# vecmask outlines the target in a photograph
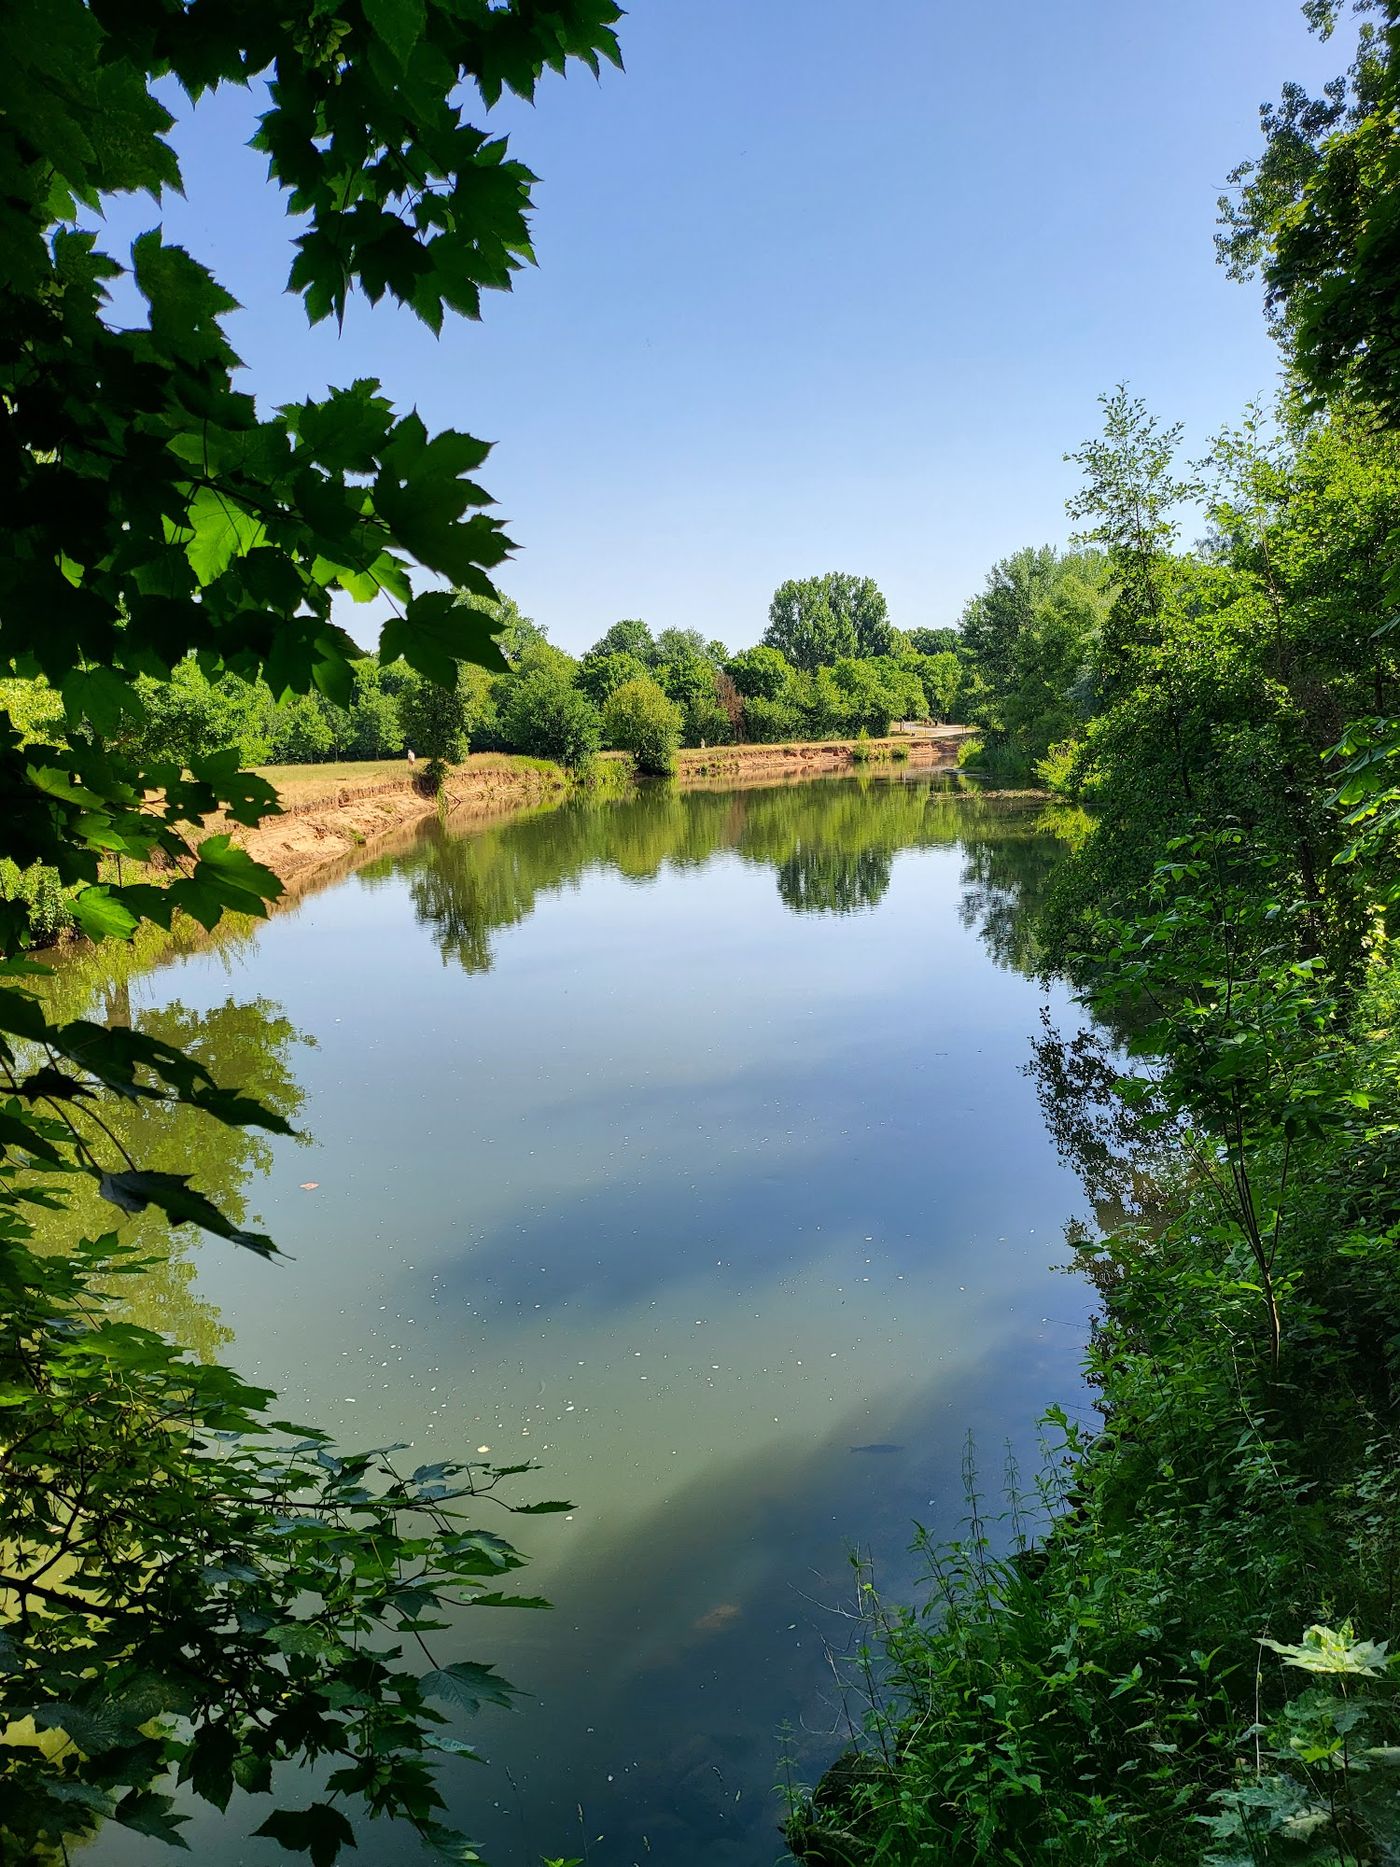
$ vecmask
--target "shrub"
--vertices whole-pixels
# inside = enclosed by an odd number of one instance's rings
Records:
[[[512,680],[502,713],[501,728],[505,741],[515,749],[535,756],[553,759],[570,769],[581,769],[598,749],[602,738],[599,713],[590,700],[561,672],[541,667]]]
[[[774,700],[755,695],[746,699],[744,705],[744,722],[746,734],[749,740],[760,743],[777,743],[799,737],[801,721],[796,709],[787,700]]]
[[[40,946],[53,943],[73,926],[69,891],[65,889],[56,870],[40,863],[35,863],[22,868],[12,860],[3,858],[0,862],[0,898],[24,904],[29,932],[34,944]]]
[[[640,772],[652,775],[667,775],[673,771],[683,723],[681,710],[650,677],[643,676],[627,681],[610,696],[603,710],[602,725],[609,744],[632,755]]]

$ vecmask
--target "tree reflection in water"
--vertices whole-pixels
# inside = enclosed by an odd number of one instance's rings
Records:
[[[361,885],[372,887],[395,876],[407,876],[416,914],[432,933],[443,959],[476,973],[493,965],[492,934],[527,919],[538,898],[576,885],[589,870],[609,870],[644,885],[664,871],[697,867],[730,853],[747,864],[774,869],[779,897],[792,912],[844,915],[876,909],[890,888],[895,856],[905,851],[956,846],[964,857],[962,920],[979,931],[997,964],[1028,973],[1037,969],[1034,916],[1061,851],[1052,831],[1055,817],[1037,800],[972,791],[962,781],[913,777],[816,781],[745,791],[684,793],[658,785],[623,803],[577,803],[468,834],[437,827],[409,849],[357,871]]]
[[[299,1034],[278,1006],[265,998],[233,999],[199,1012],[175,1000],[155,1008],[137,1003],[125,967],[112,972],[113,954],[104,948],[61,961],[46,989],[63,1017],[85,1016],[135,1028],[179,1048],[206,1067],[215,1081],[254,1097],[293,1122],[304,1099],[292,1065],[296,1046],[314,1041]],[[190,1225],[172,1228],[155,1206],[140,1214],[119,1214],[87,1176],[74,1176],[62,1211],[34,1213],[37,1249],[62,1249],[75,1237],[97,1238],[115,1230],[123,1242],[138,1248],[143,1260],[142,1274],[121,1279],[120,1312],[126,1321],[162,1333],[211,1362],[231,1337],[215,1309],[195,1289],[195,1249],[201,1235]],[[103,1117],[116,1143],[149,1170],[188,1174],[236,1224],[258,1227],[257,1186],[272,1166],[271,1140],[258,1130],[223,1127],[195,1109],[146,1100],[113,1099]]]

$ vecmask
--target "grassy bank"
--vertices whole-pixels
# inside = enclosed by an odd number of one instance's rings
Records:
[[[1400,1210],[1395,1089],[1400,1076],[1400,966],[1383,943],[1345,999],[1283,952],[1277,902],[1239,909],[1237,949],[1250,955],[1228,982],[1195,985],[1188,896],[1178,893],[1144,939],[1102,962],[1100,1008],[1124,1007],[1110,982],[1127,966],[1172,1005],[1169,1017],[1132,1038],[1139,1059],[1128,1073],[1106,1043],[1042,1044],[1036,1061],[1047,1115],[1098,1205],[1103,1237],[1070,1240],[1103,1302],[1086,1365],[1101,1416],[1096,1429],[1050,1414],[1044,1468],[1029,1494],[973,1502],[964,1542],[924,1548],[928,1581],[912,1605],[886,1608],[871,1590],[865,1657],[851,1680],[864,1707],[864,1738],[791,1813],[790,1845],[809,1863],[1209,1863],[1214,1867],[1394,1861],[1400,1841],[1400,1682],[1387,1654],[1400,1588]],[[1245,1112],[1233,1134],[1220,1114],[1230,1104]],[[1039,1542],[1024,1530],[1053,1518]]]

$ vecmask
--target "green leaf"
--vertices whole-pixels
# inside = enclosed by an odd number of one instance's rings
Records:
[[[127,719],[138,725],[146,719],[146,710],[135,689],[108,667],[73,669],[62,681],[61,691],[69,723],[76,725],[89,720],[101,734],[111,737],[118,733]]]
[[[45,1793],[49,1800],[81,1806],[106,1819],[115,1815],[115,1802],[110,1794],[94,1785],[78,1779],[64,1779],[46,1784]]]
[[[192,1223],[266,1258],[278,1254],[270,1238],[236,1227],[203,1195],[189,1185],[189,1176],[136,1169],[102,1174],[98,1182],[101,1195],[125,1212],[139,1213],[153,1205],[164,1211],[173,1224]]]
[[[485,1702],[512,1709],[512,1700],[519,1696],[518,1689],[495,1673],[493,1667],[475,1662],[459,1662],[444,1668],[434,1670],[422,1676],[420,1683],[425,1693],[457,1703],[469,1712],[476,1712]]]
[[[238,303],[181,247],[164,245],[158,228],[138,237],[132,247],[135,281],[150,308],[150,327],[153,343],[172,360],[189,364],[218,364],[226,368],[238,366],[238,359],[229,346],[216,320],[224,313],[238,309]]]
[[[193,535],[185,544],[186,555],[200,585],[209,585],[226,570],[236,557],[242,557],[265,542],[267,534],[262,521],[249,512],[236,498],[212,487],[200,486],[194,494],[185,513],[185,526]]]
[[[364,14],[374,33],[391,53],[401,69],[406,69],[416,44],[422,36],[426,25],[426,0],[362,0]]]
[[[96,944],[110,938],[129,939],[139,924],[136,916],[104,885],[91,885],[79,891],[72,901],[72,912],[82,932]]]
[[[317,1803],[300,1811],[277,1810],[254,1832],[258,1836],[272,1839],[289,1852],[309,1852],[313,1867],[332,1867],[343,1847],[355,1848],[357,1844],[353,1827],[339,1810],[327,1803]]]
[[[178,1827],[191,1819],[188,1815],[176,1812],[172,1799],[149,1791],[132,1791],[117,1804],[114,1814],[115,1821],[131,1830],[174,1847],[188,1850],[188,1844],[178,1832]]]
[[[189,1782],[195,1793],[221,1810],[226,1809],[234,1784],[234,1764],[239,1748],[232,1729],[224,1722],[203,1725],[195,1735],[180,1769],[180,1781]]]
[[[283,884],[271,870],[257,863],[225,833],[205,839],[198,846],[195,879],[207,881],[216,877],[229,905],[245,912],[259,912],[263,903],[277,899],[284,891]]]

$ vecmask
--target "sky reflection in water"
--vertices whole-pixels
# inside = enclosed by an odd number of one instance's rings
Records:
[[[272,1268],[208,1242],[197,1249],[193,1293],[234,1335],[223,1357],[351,1445],[409,1439],[425,1459],[488,1446],[501,1459],[538,1456],[546,1470],[521,1495],[573,1497],[572,1516],[516,1522],[514,1538],[535,1556],[522,1584],[555,1600],[555,1613],[469,1615],[449,1657],[489,1658],[534,1696],[515,1717],[492,1713],[469,1732],[497,1767],[444,1773],[466,1824],[498,1865],[586,1851],[591,1867],[659,1859],[674,1867],[767,1863],[776,1856],[778,1724],[793,1720],[799,1773],[814,1774],[839,1747],[845,1726],[828,1651],[850,1648],[848,1549],[859,1543],[892,1591],[910,1586],[912,1521],[952,1532],[963,1514],[960,1466],[968,1431],[995,1492],[1008,1442],[1033,1463],[1035,1415],[1051,1400],[1076,1402],[1087,1294],[1061,1273],[1063,1224],[1085,1201],[1053,1152],[1024,1069],[1044,992],[1028,976],[1027,916],[1056,859],[1033,809],[950,795],[937,780],[908,776],[576,806],[472,835],[438,831],[273,920],[249,949],[191,957],[135,984],[136,1017],[178,1000],[184,1016],[270,1000],[312,1047],[282,1037],[311,1145],[277,1144],[247,1199],[294,1260]],[[185,1834],[215,1867],[278,1859],[233,1807],[227,1825],[201,1807]],[[412,1834],[373,1836],[376,1863],[422,1858]],[[93,1853],[114,1863],[141,1859],[139,1839],[109,1834]]]

